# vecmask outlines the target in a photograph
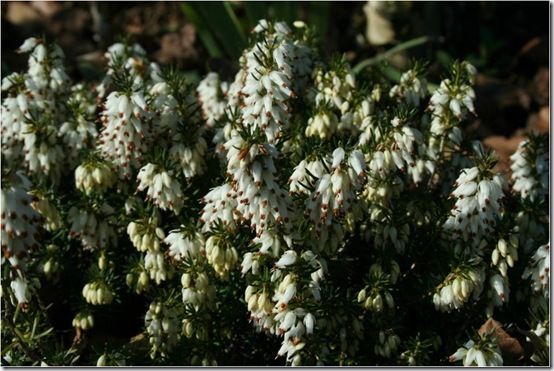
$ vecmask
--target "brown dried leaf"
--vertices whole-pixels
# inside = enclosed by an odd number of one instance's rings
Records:
[[[524,355],[524,350],[519,341],[510,335],[502,328],[502,324],[490,317],[481,327],[478,332],[483,335],[494,330],[497,343],[501,351],[505,366],[506,365],[514,365],[518,364],[518,360],[522,359]]]

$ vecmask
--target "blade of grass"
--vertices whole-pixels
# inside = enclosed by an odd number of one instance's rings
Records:
[[[401,73],[400,71],[392,66],[389,65],[382,69],[385,76],[389,79],[394,82],[398,82],[400,81]]]
[[[240,25],[233,22],[231,14],[234,16],[234,12],[231,7],[226,8],[224,4],[220,2],[191,2],[190,6],[200,15],[204,22],[219,42],[221,46],[230,57],[235,60],[239,58],[242,51],[246,45],[246,40]]]
[[[356,74],[362,70],[367,67],[375,64],[386,59],[399,52],[422,45],[430,41],[432,39],[427,36],[422,36],[402,43],[372,58],[367,59],[357,64],[353,69],[353,73]]]
[[[209,30],[207,26],[196,11],[196,10],[191,7],[190,4],[184,3],[180,5],[182,12],[186,15],[188,20],[194,24],[197,30],[199,37],[211,58],[221,58],[223,54],[218,45],[212,34]]]
[[[228,15],[236,29],[239,33],[243,42],[246,43],[246,40],[245,33],[234,11],[230,2],[225,1],[223,4],[226,10]]]

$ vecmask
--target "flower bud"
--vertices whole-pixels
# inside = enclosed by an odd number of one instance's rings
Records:
[[[104,270],[107,266],[107,260],[104,253],[101,253],[101,254],[98,261],[98,266],[100,270]]]
[[[145,287],[147,286],[149,282],[149,278],[146,272],[142,271],[139,276],[139,278],[138,282],[141,287]]]
[[[373,306],[377,312],[381,312],[383,309],[383,300],[381,295],[380,294],[376,294],[378,295],[373,299],[372,305],[373,303]]]
[[[491,258],[493,265],[497,265],[498,264],[499,256],[499,251],[498,249],[494,249],[492,252]]]
[[[366,292],[365,288],[361,290],[358,294],[358,295],[357,299],[359,303],[360,303],[366,300]]]
[[[505,240],[504,239],[500,239],[497,246],[500,253],[503,257],[505,257],[507,253],[507,244]]]
[[[130,286],[132,285],[134,281],[134,277],[133,274],[129,273],[126,276],[126,283],[129,287]]]
[[[99,367],[105,367],[106,365],[107,358],[106,354],[103,354],[98,358],[96,366]]]

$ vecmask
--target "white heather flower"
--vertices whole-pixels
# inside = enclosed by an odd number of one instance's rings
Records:
[[[467,241],[472,237],[479,237],[486,233],[491,231],[496,222],[496,218],[500,216],[501,200],[504,196],[503,192],[503,188],[505,184],[501,174],[497,173],[487,177],[482,177],[478,181],[479,169],[475,167],[471,168],[462,169],[460,175],[456,181],[456,189],[452,192],[452,196],[456,198],[456,203],[452,210],[448,219],[444,224],[444,229],[451,231],[460,235]],[[474,238],[472,239],[478,244],[481,240]]]
[[[167,82],[163,81],[155,84],[150,88],[149,94],[151,97],[151,106],[154,112],[153,116],[155,117],[155,124],[152,129],[154,137],[164,140],[168,138],[164,138],[168,132],[170,133],[176,129],[178,125],[179,117],[180,117],[177,109],[178,103],[177,99],[172,94],[172,92]]]
[[[549,186],[549,154],[545,147],[536,144],[541,144],[537,138],[523,140],[519,145],[517,150],[510,158],[512,161],[511,167],[512,173],[512,178],[514,181],[513,190],[520,194],[523,199],[528,198],[532,200],[540,198],[548,194]]]
[[[306,333],[308,334],[312,334],[314,330],[314,327],[316,322],[315,318],[312,313],[307,313],[304,317],[303,321],[306,328]]]
[[[533,255],[523,274],[523,278],[531,278],[531,284],[534,291],[543,293],[545,297],[549,297],[550,265],[550,244],[549,243],[539,247]]]
[[[16,174],[10,179],[3,179],[0,194],[1,222],[1,233],[2,265],[7,261],[16,269],[25,269],[27,260],[30,250],[38,248],[38,230],[40,223],[40,214],[31,207],[32,199],[28,192],[30,186],[30,182],[23,174]]]
[[[325,71],[322,69],[318,69],[315,73],[315,86],[316,94],[315,99],[316,105],[331,104],[342,113],[345,107],[344,103],[352,101],[354,92],[356,87],[356,82],[354,76],[345,63],[337,68],[330,69],[329,71]]]
[[[182,192],[180,184],[173,175],[173,171],[167,171],[160,167],[160,166],[149,163],[141,168],[137,176],[137,180],[139,181],[138,190],[141,191],[147,189],[147,199],[151,200],[159,207],[163,210],[172,210],[175,214],[179,214],[184,202],[184,196]]]
[[[80,164],[75,170],[75,182],[76,188],[87,195],[91,194],[94,192],[103,193],[114,184],[116,176],[108,163],[100,161],[92,161]]]
[[[455,86],[449,79],[445,79],[441,83],[439,87],[431,97],[430,102],[429,109],[438,115],[442,114],[448,110],[458,118],[461,118],[467,114],[467,112],[474,112],[473,100],[475,99],[475,93],[471,86],[463,84],[459,86]]]
[[[509,283],[508,279],[499,274],[493,274],[489,279],[489,285],[490,287],[488,295],[489,295],[490,299],[486,309],[486,313],[488,317],[492,317],[495,306],[501,306],[505,303],[508,303],[510,290],[509,289]]]
[[[214,285],[210,281],[206,272],[201,272],[195,271],[190,273],[186,272],[181,276],[182,292],[182,296],[183,302],[194,306],[197,310],[203,307],[211,308],[214,304],[216,290]]]
[[[178,229],[170,232],[164,240],[165,243],[169,245],[168,252],[169,256],[179,261],[183,259],[197,257],[201,251],[204,251],[204,238],[202,234],[198,232],[192,234]]]
[[[273,257],[277,257],[281,255],[282,248],[284,249],[292,246],[292,242],[289,236],[281,236],[277,234],[273,231],[266,231],[268,230],[262,232],[261,236],[257,236],[251,241],[255,244],[261,244],[259,251],[262,254],[269,254]],[[283,244],[282,239],[284,242]]]
[[[150,358],[155,359],[158,353],[163,357],[166,357],[168,352],[176,345],[180,337],[179,312],[175,307],[170,307],[159,302],[152,302],[145,316],[145,324],[151,349],[150,352]]]
[[[159,226],[159,218],[155,217],[152,217],[147,219],[132,221],[127,227],[127,233],[131,241],[137,250],[142,252],[149,251],[160,251],[160,241],[164,239],[165,235],[163,231]]]
[[[95,123],[96,107],[93,92],[82,84],[78,84],[72,87],[72,94],[67,103],[71,111],[66,121],[60,127],[58,134],[59,137],[62,137],[64,143],[69,152],[71,165],[76,160],[80,151],[84,149],[90,149],[94,146],[94,142],[98,134]]]
[[[411,125],[404,119],[397,116],[391,120],[389,128],[385,130],[381,129],[376,125],[369,124],[364,130],[359,139],[359,144],[363,145],[371,140],[377,141],[381,143],[386,143],[386,147],[380,146],[380,148],[369,155],[370,184],[372,179],[378,184],[378,179],[386,177],[399,171],[403,173],[406,172],[411,176],[413,182],[417,184],[421,182],[425,174],[432,174],[435,168],[432,161],[425,159],[426,147],[422,133]]]
[[[150,279],[154,281],[158,285],[169,278],[170,272],[164,257],[164,253],[161,251],[147,250],[144,259],[144,266],[150,275]]]
[[[289,250],[284,252],[280,259],[275,263],[275,266],[279,268],[284,268],[295,263],[297,258],[297,253],[293,250]]]
[[[79,238],[83,247],[88,250],[109,248],[115,246],[117,239],[114,229],[111,224],[110,216],[115,212],[108,204],[104,203],[97,209],[93,212],[78,208],[74,206],[69,210],[67,220],[70,225],[69,238]]]
[[[295,96],[293,89],[302,87],[311,70],[310,51],[301,42],[297,42],[292,38],[292,33],[284,23],[271,24],[262,19],[253,32],[260,34],[261,40],[243,54],[243,68],[247,72],[241,92],[244,96],[243,100],[245,105],[241,113],[245,127],[262,129],[265,133],[268,142],[272,143],[281,136],[281,126],[288,124],[290,115],[289,100]],[[228,101],[233,104],[231,96]],[[233,91],[230,87],[228,95]]]
[[[24,136],[23,128],[24,126],[26,112],[21,107],[20,100],[24,102],[23,107],[27,106],[27,96],[24,94],[20,94],[16,97],[7,97],[3,100],[2,105],[1,135],[2,155],[9,162],[15,161],[21,155]]]
[[[405,72],[401,75],[399,84],[392,87],[389,93],[389,97],[399,100],[403,99],[410,105],[418,107],[420,103],[427,93],[426,79],[420,78],[417,71],[412,69]]]
[[[323,110],[308,119],[308,122],[305,130],[305,134],[307,137],[316,136],[323,140],[331,138],[338,129],[339,125],[339,121],[336,115],[332,112],[325,112]]]
[[[348,159],[348,163],[349,165],[359,177],[363,177],[366,169],[365,170],[366,166],[365,160],[363,155],[360,151],[356,150],[352,151]]]
[[[235,229],[237,217],[235,213],[237,205],[237,196],[230,184],[226,183],[224,185],[213,188],[203,198],[204,203],[205,203],[200,220],[203,225],[202,230],[203,232],[207,232],[214,223],[218,220],[222,221],[225,226],[230,229]]]
[[[241,272],[244,276],[249,270],[253,275],[257,275],[259,274],[261,253],[252,252],[248,252],[244,254],[243,259],[241,263]]]
[[[39,175],[44,175],[51,178],[55,181],[59,180],[61,174],[61,170],[64,163],[65,156],[56,136],[57,129],[50,123],[44,125],[28,122],[23,125],[24,138],[23,139],[23,148],[25,163],[30,172]]]
[[[322,175],[315,184],[315,191],[308,197],[306,214],[314,221],[319,224],[329,226],[333,220],[333,216],[337,217],[350,210],[352,203],[355,198],[355,193],[361,186],[361,178],[364,174],[365,165],[361,153],[354,151],[349,155],[348,160],[345,160],[346,156],[343,148],[339,147],[334,151],[330,160],[332,171]]]
[[[244,219],[250,222],[251,227],[255,229],[258,235],[270,225],[289,223],[289,207],[290,199],[287,194],[277,182],[277,171],[274,164],[273,158],[277,156],[275,147],[269,144],[258,145],[254,144],[249,146],[240,136],[235,136],[225,143],[228,161],[227,170],[233,177],[233,188],[237,196],[237,210]]]
[[[266,330],[273,333],[275,324],[274,322],[273,305],[271,297],[267,291],[260,288],[249,285],[246,289],[244,298],[248,309],[250,312],[250,316],[257,328]]]
[[[126,275],[126,282],[127,286],[134,289],[135,293],[139,294],[144,291],[148,290],[149,286],[150,280],[149,276],[145,269],[141,266],[139,270],[132,273],[131,272]],[[132,274],[137,273],[139,274]]]
[[[295,168],[289,179],[289,189],[291,193],[300,193],[309,194],[310,192],[308,185],[312,184],[324,174],[325,170],[322,160],[318,160],[312,161],[302,160]]]
[[[503,277],[507,277],[507,271],[508,267],[513,268],[515,263],[518,259],[518,240],[517,236],[513,235],[507,240],[501,238],[498,242],[495,248],[492,252],[491,257],[491,261],[492,265],[498,267],[499,270]]]
[[[69,78],[66,73],[63,65],[64,53],[58,45],[53,44],[49,45],[45,45],[43,40],[32,38],[26,40],[17,52],[22,53],[26,53],[30,52],[28,63],[28,72],[29,77],[33,82],[38,90],[44,92],[48,90],[52,92],[59,91],[67,88],[69,84]]]
[[[428,153],[431,158],[438,160],[445,149],[458,147],[462,140],[462,132],[458,126],[459,122],[467,116],[468,112],[475,113],[474,108],[475,93],[472,87],[461,78],[456,85],[450,79],[446,79],[441,82],[439,87],[432,96],[428,108],[433,114],[430,130],[431,135],[428,144]],[[468,83],[472,85],[475,72],[475,67],[464,61],[462,65],[468,72]]]
[[[217,121],[219,121],[224,116],[226,107],[227,106],[226,95],[229,88],[228,84],[224,82],[220,82],[219,75],[216,73],[212,72],[207,74],[205,78],[200,81],[196,90],[201,108],[203,117],[208,127],[213,127]]]
[[[94,318],[92,314],[88,312],[78,312],[75,316],[72,321],[72,326],[76,328],[80,328],[82,330],[88,330],[94,327]]]
[[[87,302],[93,305],[107,305],[112,302],[114,297],[113,293],[110,288],[105,282],[101,281],[94,281],[86,284],[85,285],[82,290],[82,294]]]
[[[60,95],[68,92],[70,84],[63,66],[63,52],[55,45],[44,45],[42,40],[34,39],[34,41],[27,43],[28,47],[23,48],[24,51],[33,51],[29,57],[29,70],[24,74],[12,74],[3,80],[2,87],[10,96],[3,101],[2,116],[2,152],[8,161],[17,161],[19,155],[24,154],[24,163],[31,173],[38,175],[45,175],[55,182],[59,180],[61,170],[65,161],[64,151],[58,138],[59,121],[64,120],[63,113],[65,109],[58,104]]]
[[[537,323],[536,328],[531,330],[534,334],[542,340],[548,349],[550,348],[550,332],[549,319],[547,319],[542,322]],[[533,361],[539,364],[541,363],[540,347],[530,358]],[[525,337],[528,342],[531,342],[531,339],[529,337]]]
[[[148,135],[146,128],[143,124],[143,120],[147,115],[143,94],[136,91],[129,96],[118,92],[112,92],[107,98],[102,116],[103,126],[99,143],[99,149],[103,157],[113,163],[121,179],[131,178],[131,168],[137,168],[141,163],[142,154],[146,151],[146,147],[145,136]]]
[[[193,146],[187,146],[183,143],[175,143],[170,149],[170,156],[180,164],[185,178],[190,178],[204,173],[206,166],[205,158],[207,150],[207,143],[203,137],[198,137],[198,139]]]
[[[459,309],[468,301],[472,298],[476,300],[482,292],[485,278],[485,274],[483,270],[471,269],[463,274],[453,275],[449,275],[445,281],[438,287],[433,297],[433,301],[436,310],[439,310],[445,312],[449,312],[455,309]]]
[[[32,37],[31,38],[27,38],[24,42],[16,51],[18,53],[27,53],[33,50],[41,41],[42,40]]]
[[[43,227],[47,230],[53,232],[59,229],[62,225],[62,219],[60,213],[57,209],[48,199],[42,192],[37,191],[33,191],[32,194],[35,197],[32,203],[32,207],[42,215],[44,219]]]
[[[205,249],[208,262],[213,267],[215,271],[221,278],[226,279],[228,276],[230,270],[235,266],[238,261],[238,253],[234,246],[231,246],[219,236],[212,235],[207,240]]]
[[[139,44],[127,45],[120,43],[115,43],[109,47],[107,51],[104,55],[108,62],[108,69],[104,78],[101,83],[96,87],[99,97],[103,98],[111,86],[112,82],[112,77],[115,72],[115,68],[118,67],[116,62],[123,61],[123,68],[128,75],[132,78],[133,88],[139,88],[144,82],[145,78],[150,78],[154,83],[160,81],[160,74],[159,67],[154,63],[149,63],[146,57],[146,52]]]
[[[449,362],[455,362],[461,360],[464,366],[477,366],[481,367],[494,366],[503,366],[503,360],[500,349],[493,338],[481,338],[478,345],[472,340],[468,341],[453,354],[449,358]]]
[[[205,156],[207,149],[207,144],[203,136],[204,130],[199,113],[195,110],[198,106],[194,96],[185,91],[179,90],[187,87],[176,87],[165,82],[156,83],[149,92],[153,97],[152,103],[154,122],[152,130],[152,136],[155,141],[159,141],[160,145],[169,147],[169,157],[181,166],[185,179],[203,174],[206,166]],[[181,103],[174,96],[181,96],[184,92],[188,93]],[[186,120],[186,125],[182,123]]]
[[[28,284],[25,278],[18,275],[15,279],[10,282],[10,286],[14,293],[16,299],[19,305],[23,305],[27,304],[30,299],[30,293],[28,288]]]
[[[276,306],[278,307],[284,304],[286,305],[296,294],[297,289],[296,278],[294,278],[292,274],[288,273],[280,283],[274,295],[273,300],[277,303]]]

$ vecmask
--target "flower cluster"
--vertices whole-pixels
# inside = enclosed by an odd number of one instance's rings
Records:
[[[181,189],[179,182],[175,179],[174,174],[170,171],[168,172],[156,165],[149,163],[141,168],[137,177],[139,182],[137,190],[142,191],[147,189],[147,199],[151,199],[161,210],[172,210],[175,214],[179,214],[181,208],[182,208],[184,196]]]
[[[389,92],[390,97],[399,100],[405,100],[407,104],[418,107],[423,98],[427,95],[427,83],[425,79],[421,79],[419,75],[421,72],[418,68],[414,68],[401,75],[399,84],[393,86]]]
[[[205,78],[200,82],[196,90],[198,95],[198,99],[201,106],[203,117],[208,127],[213,127],[217,121],[218,121],[224,116],[227,105],[225,97],[229,89],[229,84],[225,82],[220,82],[218,74],[212,72],[207,74]]]
[[[520,193],[522,198],[537,199],[544,197],[548,193],[549,185],[549,174],[548,170],[549,164],[549,154],[547,150],[547,145],[546,136],[533,136],[520,143],[516,152],[510,157],[512,161],[511,169],[514,182],[513,188],[516,192]]]
[[[464,366],[477,366],[481,367],[492,366],[503,366],[503,358],[494,336],[484,334],[486,335],[479,335],[478,341],[470,340],[468,341],[453,354],[449,358],[450,362],[455,362],[461,360]]]
[[[163,357],[166,357],[168,353],[177,342],[179,337],[179,327],[178,312],[174,307],[158,302],[152,302],[150,305],[145,317],[146,330],[149,336],[149,342],[151,347],[150,356],[154,359],[158,353]]]
[[[496,222],[500,217],[500,213],[502,205],[501,201],[504,196],[503,190],[505,186],[505,182],[501,174],[496,173],[481,169],[478,167],[473,167],[462,170],[455,183],[455,189],[450,196],[456,198],[456,203],[453,208],[449,217],[444,225],[444,229],[460,236],[466,241],[471,239],[479,244],[479,238],[488,232],[492,232]]]
[[[531,284],[534,291],[542,292],[545,297],[549,298],[549,286],[550,276],[549,272],[550,268],[550,244],[546,244],[539,247],[533,255],[529,263],[529,266],[524,270],[523,278],[531,278]]]
[[[461,145],[463,139],[463,135],[459,125],[460,121],[467,117],[468,113],[474,113],[474,105],[475,93],[471,85],[473,83],[476,73],[475,67],[466,62],[454,64],[452,70],[452,77],[444,80],[440,84],[439,88],[431,96],[428,109],[432,112],[432,118],[430,130],[431,135],[429,139],[428,146],[429,154],[432,158],[437,159],[442,155],[448,158],[449,152],[453,151]]]
[[[114,214],[114,209],[106,203],[100,205],[96,204],[88,205],[93,210],[81,209],[74,206],[68,211],[67,220],[70,224],[69,237],[79,239],[83,247],[90,250],[107,248],[116,245],[116,236],[115,231],[110,222],[110,216]]]
[[[105,282],[99,281],[96,281],[85,284],[82,290],[82,294],[86,301],[93,305],[108,305],[113,301],[114,295],[109,286]]]
[[[57,45],[47,45],[44,40],[35,38],[28,38],[17,51],[21,53],[30,53],[28,71],[24,74],[13,73],[2,80],[2,90],[7,92],[9,98],[2,102],[2,153],[8,161],[19,161],[22,155],[26,167],[31,174],[43,175],[55,181],[59,181],[61,170],[66,162],[58,133],[59,129],[55,122],[64,118],[59,114],[65,111],[67,104],[60,98],[68,92],[69,79],[63,65],[64,53]]]
[[[30,185],[29,180],[22,174],[17,173],[12,175],[12,179],[3,180],[3,184],[0,193],[0,199],[2,207],[1,212],[1,232],[2,266],[7,261],[13,269],[17,271],[19,282],[23,282],[22,274],[26,269],[27,261],[30,254],[33,249],[38,249],[39,245],[38,238],[39,238],[40,216],[32,207],[32,197],[28,192]]]
[[[114,184],[115,180],[114,174],[109,164],[101,161],[92,161],[80,164],[75,170],[75,182],[76,188],[87,195],[91,194],[94,192],[103,193]]]
[[[460,309],[470,298],[477,299],[481,293],[483,289],[485,278],[485,274],[483,270],[469,266],[465,269],[460,267],[451,274],[437,287],[436,292],[433,297],[433,302],[437,310],[445,311],[449,312],[454,309]]]
[[[94,327],[94,318],[92,314],[91,313],[79,312],[74,318],[72,321],[72,326],[86,331]]]

